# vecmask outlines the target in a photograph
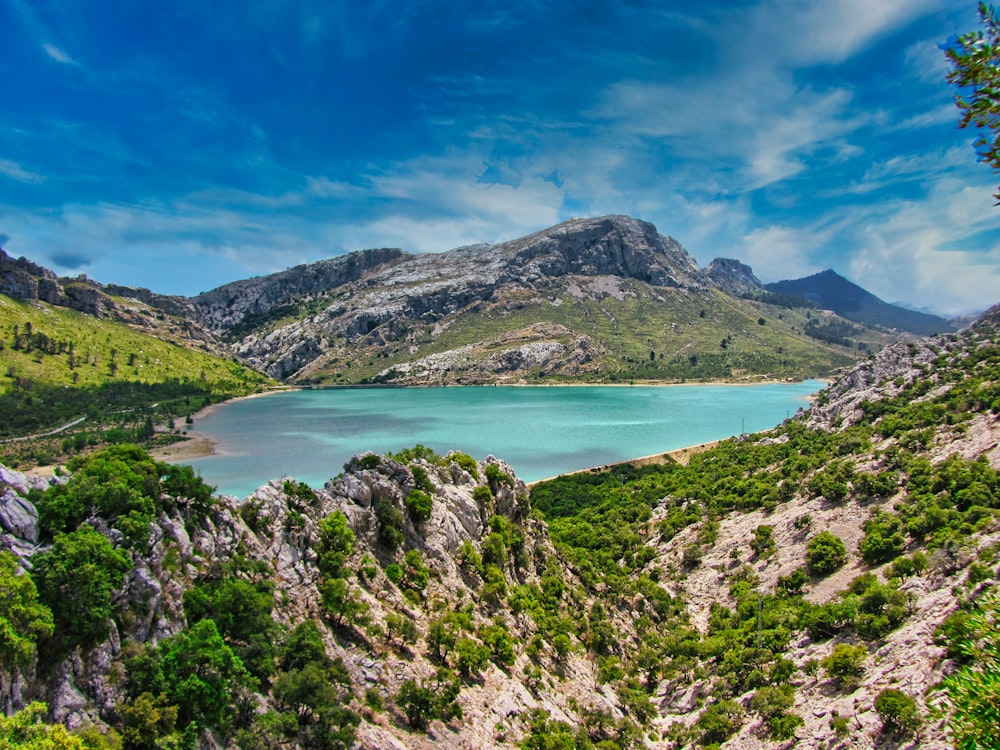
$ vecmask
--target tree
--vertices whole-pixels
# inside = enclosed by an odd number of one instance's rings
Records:
[[[6,717],[0,712],[0,750],[88,750],[88,745],[80,738],[70,734],[64,726],[40,723],[47,711],[46,703],[33,702],[24,709],[10,717]]]
[[[884,730],[889,734],[904,735],[913,735],[921,726],[923,721],[916,703],[909,695],[897,689],[888,688],[881,691],[877,696],[874,702],[874,707],[882,721]]]
[[[51,636],[53,631],[53,619],[51,611],[38,601],[37,589],[31,577],[21,571],[14,555],[8,552],[0,552],[0,670],[6,670],[27,664],[35,656],[38,639]]]
[[[806,556],[806,565],[810,574],[816,576],[824,576],[830,574],[844,565],[847,558],[846,547],[841,539],[827,531],[822,531],[814,537],[807,543]]]
[[[345,514],[340,511],[335,511],[324,518],[319,524],[318,566],[321,572],[330,577],[341,577],[343,573],[343,565],[353,551],[355,540],[355,534],[349,525]]]
[[[177,707],[177,724],[181,729],[196,721],[199,726],[227,729],[236,715],[235,703],[241,696],[256,687],[256,680],[248,673],[239,657],[226,645],[213,620],[205,619],[173,636],[163,640],[156,648],[132,659],[127,665],[132,693],[137,697],[145,692],[155,695],[162,693],[168,705]]]
[[[983,597],[979,609],[968,617],[957,645],[967,662],[959,670],[942,681],[945,707],[949,715],[948,724],[955,747],[970,748],[995,748],[996,727],[1000,725],[1000,592],[994,589]]]
[[[992,5],[982,1],[979,6],[979,15],[984,28],[959,36],[945,52],[953,67],[947,76],[947,81],[960,89],[955,98],[956,104],[963,113],[958,126],[962,128],[974,125],[982,131],[975,143],[980,158],[985,161],[996,171],[1000,171],[1000,16]],[[1000,192],[993,195],[1000,201]]]
[[[111,594],[122,585],[125,574],[133,567],[128,557],[112,547],[109,540],[85,523],[74,532],[57,535],[52,548],[35,556],[32,576],[38,589],[40,598],[52,611],[58,636],[66,647],[94,645],[107,637],[112,609]]]

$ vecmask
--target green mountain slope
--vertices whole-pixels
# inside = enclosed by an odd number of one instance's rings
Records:
[[[4,443],[4,456],[29,460],[34,451],[49,454],[67,438],[83,433],[102,443],[109,424],[131,431],[148,417],[158,422],[189,414],[208,403],[259,390],[269,384],[269,379],[236,362],[158,338],[115,321],[97,318],[79,311],[34,300],[26,301],[0,295],[0,439],[50,431],[82,416],[88,419],[76,429],[40,446],[30,442]]]
[[[907,331],[920,335],[930,335],[952,331],[955,327],[944,319],[937,316],[911,310],[887,303],[831,270],[825,271],[802,279],[782,281],[764,285],[765,289],[776,294],[799,295],[808,299],[820,307],[831,310],[844,318],[866,325]]]

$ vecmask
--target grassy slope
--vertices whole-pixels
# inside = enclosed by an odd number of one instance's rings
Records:
[[[0,354],[0,393],[9,392],[14,386],[16,377],[56,385],[98,386],[110,381],[131,381],[156,384],[171,379],[202,382],[214,391],[247,392],[266,382],[266,378],[237,363],[158,339],[118,323],[98,319],[70,309],[39,303],[31,303],[0,296],[0,340],[4,346]],[[23,334],[28,323],[35,334],[40,333],[57,342],[67,342],[61,354],[45,353],[33,346],[31,352],[23,345],[20,351],[13,348],[14,326]],[[68,350],[71,341],[77,366],[71,368]]]
[[[445,331],[433,337],[431,325],[417,327],[415,339],[387,350],[358,351],[347,348],[350,342],[334,341],[334,351],[340,351],[324,369],[328,381],[355,382],[371,377],[391,365],[484,341],[541,321],[563,325],[576,335],[587,335],[607,348],[602,374],[590,379],[698,379],[737,378],[745,376],[796,377],[822,376],[853,363],[862,354],[856,349],[824,343],[803,334],[807,313],[818,317],[817,311],[793,310],[714,293],[706,297],[670,290],[659,290],[654,298],[649,287],[626,281],[621,286],[631,292],[623,298],[584,299],[562,291],[542,299],[537,292],[526,290],[504,295],[504,304],[487,304],[455,316]],[[890,338],[866,331],[851,340],[878,349]],[[416,356],[409,353],[411,343],[420,347]]]

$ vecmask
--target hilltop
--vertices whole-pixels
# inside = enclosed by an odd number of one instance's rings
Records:
[[[290,479],[271,482],[243,500],[215,496],[187,469],[155,464],[139,450],[123,446],[69,464],[70,476],[50,484],[1,469],[0,546],[0,595],[19,606],[0,613],[9,635],[0,651],[0,705],[13,712],[35,696],[47,703],[48,719],[84,731],[118,731],[130,747],[183,741],[199,747],[630,747],[948,747],[948,731],[974,731],[977,695],[934,690],[942,678],[978,664],[965,644],[992,637],[989,624],[1000,549],[1000,307],[965,332],[892,346],[860,364],[823,393],[811,411],[770,431],[727,441],[679,462],[577,474],[527,488],[503,461],[415,447],[392,456],[358,455],[321,489]],[[930,709],[949,698],[971,707],[972,728],[949,722]],[[30,569],[30,578],[10,574],[19,564]]]
[[[802,279],[781,281],[764,285],[764,289],[775,294],[788,295],[798,295],[807,299],[818,307],[831,310],[846,319],[869,326],[876,326],[888,329],[899,329],[922,335],[930,335],[952,331],[956,328],[945,319],[934,315],[904,308],[887,303],[829,269],[822,272]]]

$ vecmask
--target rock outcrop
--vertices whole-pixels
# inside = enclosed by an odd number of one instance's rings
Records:
[[[742,297],[754,295],[764,291],[762,282],[755,276],[751,267],[735,259],[715,258],[705,269],[705,273],[716,287],[722,291],[733,296]]]

